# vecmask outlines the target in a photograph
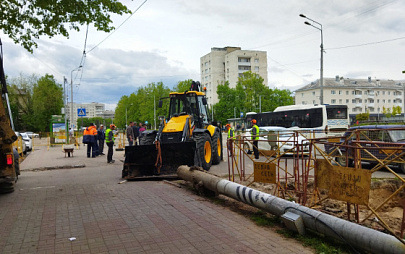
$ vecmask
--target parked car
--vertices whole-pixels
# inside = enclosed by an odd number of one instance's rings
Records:
[[[360,152],[358,154],[361,161],[368,162],[372,164],[376,164],[378,163],[370,154],[380,160],[388,161],[392,160],[390,164],[398,166],[404,174],[405,172],[405,157],[395,159],[396,156],[404,152],[403,148],[405,148],[405,125],[370,125],[366,126],[358,126],[349,128],[344,134],[338,143],[331,143],[325,144],[325,151],[332,156],[336,156],[335,161],[342,166],[352,166],[353,164],[356,150]],[[359,149],[353,148],[360,145]]]
[[[27,133],[20,133],[24,142],[25,142],[26,146],[26,151],[32,151],[32,138],[27,135]]]
[[[30,131],[26,131],[28,132],[24,132],[31,138],[39,138],[39,134],[37,133],[32,132]]]
[[[26,154],[27,150],[25,141],[24,141],[20,132],[15,132],[15,133],[18,138],[17,143],[17,147],[18,151],[21,151],[20,156],[23,152],[23,154]]]
[[[301,135],[294,137],[294,132],[286,128],[282,127],[259,127],[259,136],[260,134],[258,145],[260,150],[279,150],[281,154],[293,154],[296,150],[296,146],[300,146],[300,151],[305,153],[309,152],[309,141]],[[245,140],[243,148],[245,152],[250,154],[253,150],[253,146],[252,142],[248,142],[251,140],[250,135],[251,129],[246,129],[245,135],[249,137]]]

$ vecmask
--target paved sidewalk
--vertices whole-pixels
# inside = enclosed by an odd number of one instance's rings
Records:
[[[214,204],[188,190],[163,182],[126,182],[119,185],[122,166],[123,152],[114,151],[115,164],[107,164],[105,156],[94,158],[87,158],[83,145],[71,158],[65,157],[60,148],[39,149],[30,154],[22,164],[22,173],[14,193],[0,196],[0,253],[211,253],[315,253],[310,249],[306,248],[292,239],[286,239],[269,229],[257,226],[250,220],[228,209]],[[35,168],[51,167],[84,164],[86,167],[38,171],[29,170]]]

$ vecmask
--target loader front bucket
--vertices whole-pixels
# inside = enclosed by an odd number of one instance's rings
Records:
[[[196,145],[194,141],[187,141],[189,142],[160,144],[161,157],[162,161],[160,170],[155,165],[158,158],[159,152],[155,145],[125,146],[125,160],[122,177],[128,179],[155,179],[153,178],[162,179],[177,176],[176,171],[179,165],[186,165],[190,166],[194,165],[194,160]]]

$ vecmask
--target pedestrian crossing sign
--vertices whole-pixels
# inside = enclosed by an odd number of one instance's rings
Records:
[[[86,109],[84,108],[79,108],[77,109],[78,115],[79,117],[83,117],[86,116]]]

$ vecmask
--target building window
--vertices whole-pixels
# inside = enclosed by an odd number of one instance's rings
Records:
[[[342,94],[342,90],[339,90],[338,94],[341,95]]]
[[[381,100],[377,99],[377,103],[381,102],[379,101]]]
[[[340,100],[339,98],[339,104],[342,104],[343,103],[341,98]]]
[[[259,63],[259,59],[257,58],[255,58],[254,61],[255,63]]]
[[[332,99],[331,102],[331,104],[336,104],[336,99]]]
[[[349,95],[349,91],[346,91],[346,95]]]
[[[356,103],[356,99],[352,99],[352,103]]]
[[[250,58],[248,58],[238,57],[238,62],[244,62],[248,63],[249,62],[250,64]]]
[[[356,108],[352,108],[352,112],[356,112],[357,111]]]
[[[251,66],[238,66],[238,70],[248,71],[251,70]]]
[[[349,99],[346,99],[346,103],[348,104],[349,103]]]
[[[355,95],[355,91],[352,91],[352,95]]]
[[[331,94],[333,95],[337,93],[336,92],[335,90],[331,90]]]
[[[385,95],[385,91],[382,91],[382,94]]]
[[[302,93],[302,97],[304,97],[304,93]]]
[[[259,70],[259,66],[255,66],[255,71],[258,72]]]
[[[388,91],[388,95],[390,95],[390,91]]]
[[[316,104],[315,100],[314,99],[312,104]]]
[[[315,96],[315,92],[313,90],[312,95]]]
[[[391,99],[388,99],[388,103],[391,103]]]
[[[383,101],[383,103],[387,102],[384,100],[386,99],[381,100]]]

